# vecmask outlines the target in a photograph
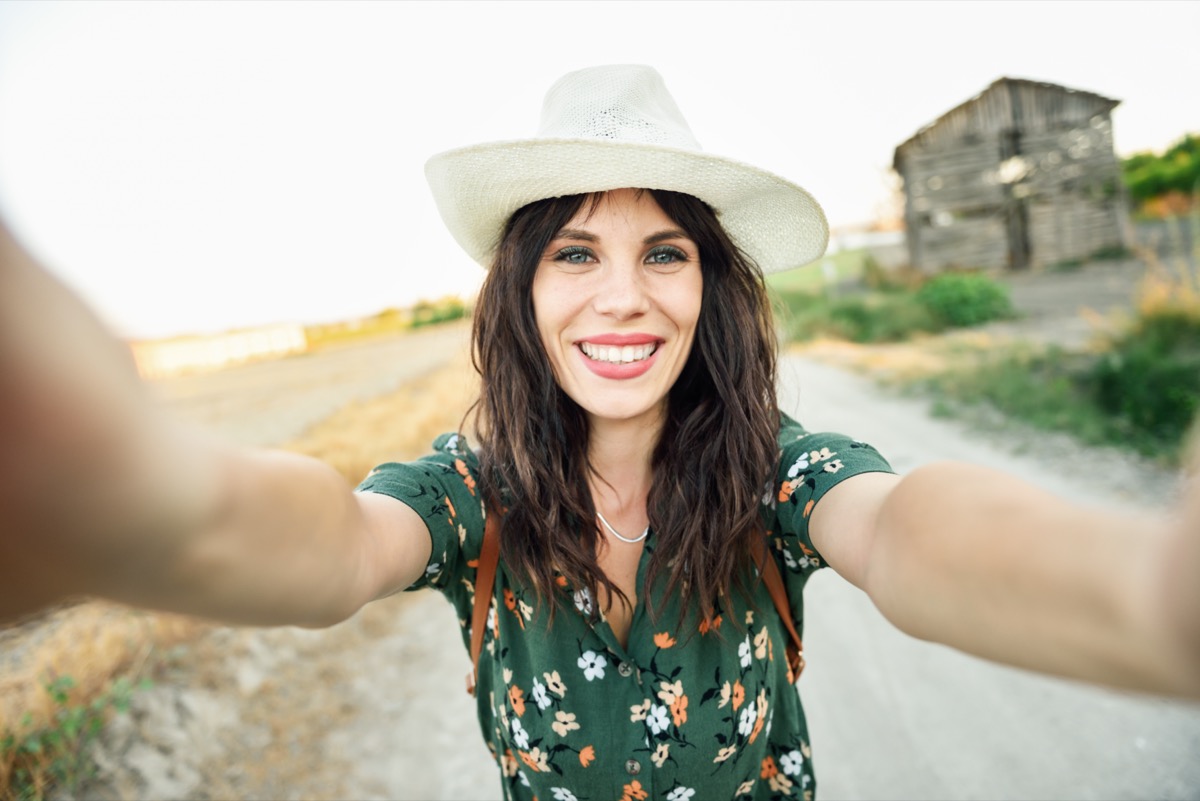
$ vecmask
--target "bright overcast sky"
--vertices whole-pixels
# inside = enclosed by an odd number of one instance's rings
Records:
[[[804,2],[468,2],[59,3],[0,2],[0,210],[36,253],[126,336],[156,336],[276,322],[333,320],[477,288],[481,274],[443,230],[423,179],[425,158],[453,146],[533,135],[544,90],[565,71],[596,64],[638,62],[657,66],[704,148],[770,169],[807,187],[824,205],[834,227],[868,222],[887,197],[886,176],[896,144],[1003,75],[1049,81],[1121,99],[1113,117],[1118,153],[1163,148],[1187,131],[1200,131],[1197,54],[1200,2]]]

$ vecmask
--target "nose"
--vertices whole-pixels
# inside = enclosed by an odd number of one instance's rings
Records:
[[[646,286],[644,282],[645,278],[639,262],[623,262],[610,264],[599,277],[599,284],[594,295],[593,304],[597,313],[621,320],[631,319],[645,313],[649,309],[650,301]]]

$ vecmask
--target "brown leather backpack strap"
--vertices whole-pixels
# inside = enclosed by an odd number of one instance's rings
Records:
[[[789,681],[794,683],[799,677],[805,665],[802,640],[794,624],[787,592],[776,562],[772,556],[764,538],[759,556],[759,565],[761,574],[781,619],[791,639],[787,646],[787,659],[789,670]]]
[[[486,515],[485,531],[477,568],[471,632],[471,661],[472,667],[466,678],[467,692],[474,697],[480,655],[482,648],[485,627],[494,589],[494,583],[499,557],[499,514],[490,508]]]

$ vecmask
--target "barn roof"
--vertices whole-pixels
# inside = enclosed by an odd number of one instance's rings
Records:
[[[1003,86],[1013,85],[1038,91],[1066,94],[1080,100],[1091,101],[1096,106],[1095,111],[1109,111],[1122,101],[1084,90],[1075,89],[1052,83],[1019,78],[1001,77],[977,94],[942,114],[938,118],[922,127],[913,135],[895,148],[893,165],[898,171],[902,152],[906,150],[914,143],[925,139],[928,135],[971,106],[980,103],[983,98],[997,91]]]

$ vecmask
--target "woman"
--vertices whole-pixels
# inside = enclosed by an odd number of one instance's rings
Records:
[[[1011,477],[964,465],[932,465],[900,479],[870,446],[836,434],[811,434],[778,413],[774,398],[774,341],[760,273],[813,261],[825,249],[825,220],[807,192],[773,175],[701,152],[656,72],[622,65],[570,73],[549,90],[538,139],[460,149],[433,158],[426,171],[447,226],[468,252],[490,268],[477,310],[473,345],[482,380],[476,453],[458,433],[438,439],[434,454],[416,463],[382,465],[351,495],[330,468],[301,456],[230,449],[181,431],[147,405],[111,341],[6,236],[1,277],[4,455],[0,457],[0,583],[6,616],[79,592],[240,622],[324,625],[346,618],[365,603],[405,588],[438,587],[470,622],[488,522],[498,531],[500,562],[482,636],[476,697],[483,734],[500,764],[506,795],[517,798],[789,798],[814,791],[804,720],[784,655],[790,636],[758,571],[784,573],[792,620],[802,622],[801,589],[809,573],[825,563],[863,589],[895,624],[911,634],[1010,664],[1125,688],[1200,697],[1200,493],[1192,490],[1186,517],[1124,520],[1071,506]],[[1113,576],[1111,553],[1128,553],[1125,573]]]

